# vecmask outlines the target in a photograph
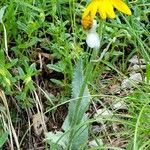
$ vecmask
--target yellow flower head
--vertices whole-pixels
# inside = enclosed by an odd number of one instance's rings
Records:
[[[115,18],[115,14],[114,9],[115,8],[124,13],[128,15],[131,15],[131,11],[127,5],[121,0],[92,0],[88,6],[87,7],[83,14],[82,19],[82,24],[85,29],[87,29],[91,27],[91,24],[90,21],[86,21],[88,20],[92,20],[91,23],[92,22],[94,18],[97,12],[99,13],[102,19],[106,19],[107,17],[111,18]]]
[[[86,29],[90,29],[92,27],[93,23],[93,19],[88,15],[83,18],[82,19],[82,24],[85,30]]]

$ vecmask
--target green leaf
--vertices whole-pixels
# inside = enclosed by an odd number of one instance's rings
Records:
[[[4,145],[8,138],[8,133],[6,132],[2,133],[0,133],[0,147],[1,149],[3,145]]]
[[[88,128],[87,124],[84,123],[88,120],[86,119],[88,119],[86,115],[84,114],[85,115],[81,117],[83,117],[80,123],[77,127],[76,129],[76,133],[73,140],[72,145],[72,150],[76,150],[80,149],[78,150],[83,150],[87,149],[86,146],[87,146],[88,136]]]
[[[48,143],[52,146],[51,149],[56,150],[57,150],[61,148],[63,148],[65,150],[66,149],[67,139],[67,135],[66,137],[65,133],[58,131],[56,133],[50,132],[46,133],[46,139]]]
[[[146,75],[147,83],[149,83],[150,79],[150,64],[149,62],[146,66]]]
[[[80,61],[78,62],[74,72],[74,75],[72,83],[72,98],[77,100],[75,100],[70,102],[69,109],[69,120],[75,119],[73,118],[72,118],[76,112],[76,108],[77,102],[79,99],[79,94],[84,81],[83,68],[83,64],[82,60],[78,60]],[[81,101],[79,114],[78,119],[80,123],[80,119],[81,121],[83,117],[85,112],[87,111],[90,101],[90,95],[87,85],[84,90],[83,96]]]
[[[57,65],[53,64],[48,64],[47,66],[48,68],[57,72],[62,72],[63,71],[62,68]]]
[[[51,81],[57,85],[62,87],[65,86],[62,81],[55,79],[50,79],[50,81]]]
[[[20,76],[23,77],[25,76],[25,74],[22,68],[20,67],[18,67],[18,71]]]
[[[83,96],[81,102],[79,106],[80,107],[79,109],[78,118],[76,118],[78,121],[78,123],[75,130],[76,130],[75,133],[72,144],[72,150],[76,150],[80,148],[80,150],[85,149],[86,145],[87,145],[88,137],[88,126],[85,124],[84,124],[87,120],[89,118],[87,118],[85,113],[87,110],[90,103],[90,95],[87,85],[84,90]],[[77,110],[76,109],[77,104],[79,100],[79,97],[80,91],[84,82],[83,67],[83,65],[82,60],[79,60],[74,71],[74,75],[72,83],[72,98],[76,100],[70,101],[70,102],[68,114],[62,126],[63,130],[67,132],[70,128],[71,130],[71,126],[72,120],[73,122],[75,118],[74,117]]]
[[[4,51],[2,50],[0,50],[0,56],[1,66],[4,66],[5,64],[5,58]]]
[[[18,60],[19,59],[14,59],[10,61],[12,62],[5,65],[5,67],[9,69],[10,68],[11,68],[17,64]]]
[[[6,8],[6,6],[5,6],[1,8],[0,11],[0,23],[2,23],[2,19]]]
[[[77,98],[79,96],[80,90],[82,86],[84,80],[83,71],[83,64],[82,60],[78,60],[80,61],[78,62],[74,71],[74,75],[72,83],[72,96],[73,98]]]

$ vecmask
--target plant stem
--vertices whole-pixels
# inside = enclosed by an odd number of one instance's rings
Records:
[[[89,57],[90,57],[90,61],[87,63],[87,66],[85,74],[85,78],[81,87],[79,95],[79,98],[76,105],[76,109],[74,110],[76,110],[72,121],[71,124],[71,129],[69,137],[69,141],[68,145],[69,143],[67,150],[71,150],[72,144],[74,137],[75,133],[76,134],[75,130],[76,132],[76,125],[78,125],[79,124],[81,120],[78,119],[79,114],[80,110],[80,105],[83,98],[83,95],[87,84],[90,80],[90,77],[94,75],[90,74],[92,73],[95,65],[94,66],[92,62],[91,61],[91,60],[95,59],[98,54],[98,50],[94,50],[96,49],[92,50],[92,52],[91,56],[88,57],[87,58],[89,61]],[[104,22],[103,21],[100,25],[100,36],[102,36],[102,34],[103,30],[102,30],[104,26]]]

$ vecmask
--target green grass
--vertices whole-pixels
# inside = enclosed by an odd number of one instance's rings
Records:
[[[116,19],[103,21],[97,16],[96,18],[99,25],[97,31],[101,38],[101,46],[99,52],[88,48],[85,42],[86,36],[86,32],[81,25],[81,18],[83,9],[86,5],[87,1],[63,0],[4,0],[0,0],[0,7],[1,10],[0,15],[0,149],[50,149],[55,150],[59,149],[64,150],[84,149],[95,150],[109,149],[146,150],[150,150],[150,104],[149,84],[150,76],[150,28],[149,24],[150,8],[150,4],[148,0],[140,0],[136,2],[128,2],[133,12],[132,16],[126,16],[118,12]],[[131,72],[128,68],[130,64],[129,61],[135,54],[140,59],[144,59],[146,67],[145,69],[139,69],[143,79],[143,82],[139,84],[133,83],[133,89],[120,90],[119,94],[110,91],[110,87],[117,84],[121,84],[122,80],[126,77],[128,78]],[[113,113],[113,117],[103,117],[103,123],[99,123],[94,116],[97,110],[104,108],[108,109]],[[115,100],[124,102],[127,106],[127,110],[116,110],[112,108],[112,104]],[[89,147],[89,141],[96,140],[97,147]],[[34,115],[40,114],[40,118],[35,117],[38,121],[34,125]],[[100,129],[95,133],[93,130],[96,124]],[[4,14],[2,14],[2,8],[6,8]],[[104,144],[99,143],[100,138]],[[67,115],[69,119],[65,119]]]

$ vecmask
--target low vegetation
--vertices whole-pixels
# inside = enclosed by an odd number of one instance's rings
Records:
[[[98,48],[89,48],[86,42],[87,35],[89,31],[84,29],[81,22],[83,11],[89,2],[85,0],[80,1],[70,0],[0,0],[0,149],[5,150],[18,150],[22,149],[33,150],[42,150],[46,149],[57,150],[126,150],[150,150],[150,86],[150,19],[150,4],[148,0],[126,1],[127,5],[131,8],[132,15],[128,16],[117,11],[115,20],[108,18],[104,20],[97,15],[95,18],[97,21],[97,28],[96,32],[99,37],[100,41]]]

